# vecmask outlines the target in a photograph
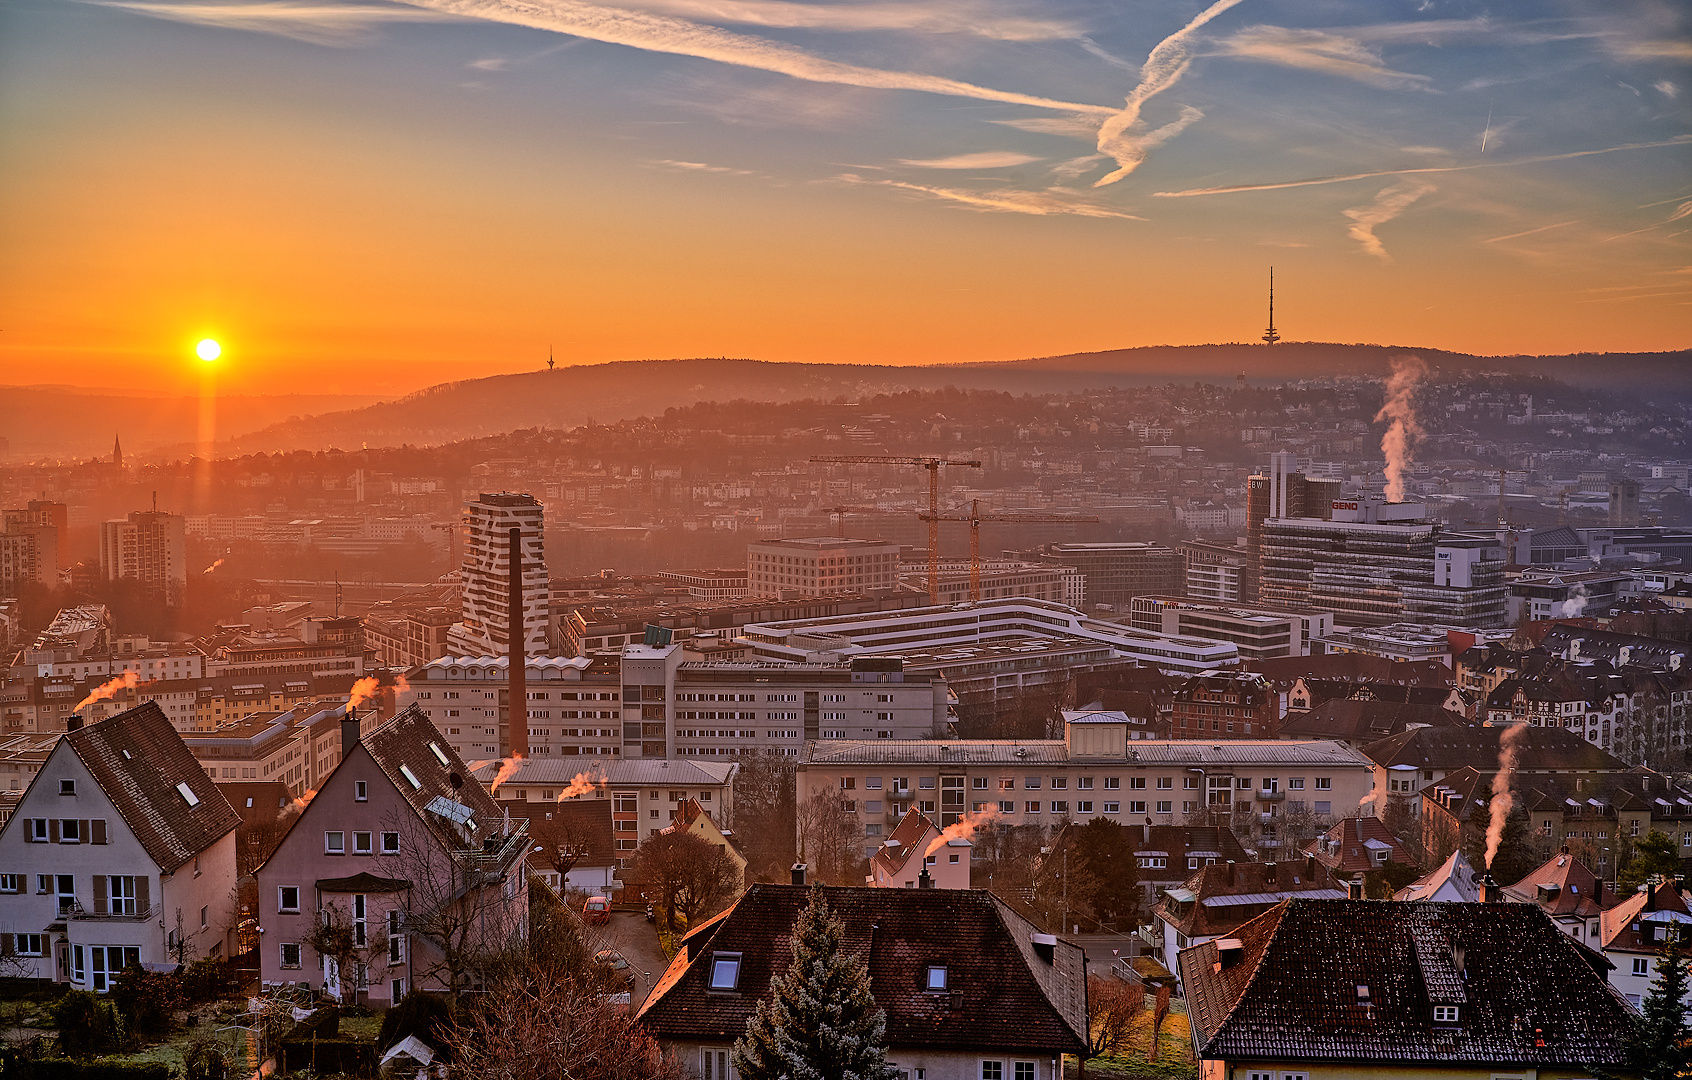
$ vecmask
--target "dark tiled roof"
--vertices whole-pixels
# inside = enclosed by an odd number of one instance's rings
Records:
[[[1372,683],[1401,683],[1413,685],[1448,687],[1454,679],[1451,669],[1439,661],[1399,661],[1367,654],[1346,652],[1320,655],[1247,660],[1241,667],[1260,672],[1276,683],[1290,687],[1298,678]]]
[[[1345,698],[1328,700],[1301,714],[1290,714],[1282,721],[1279,731],[1283,738],[1341,739],[1356,742],[1370,742],[1403,732],[1410,723],[1441,727],[1467,726],[1466,718],[1437,705],[1419,703]]]
[[[1369,842],[1386,845],[1387,860],[1409,866],[1416,862],[1381,819],[1373,817],[1352,817],[1340,821],[1320,837],[1306,845],[1304,851],[1329,868],[1347,875],[1358,874],[1381,865],[1370,852],[1381,849],[1368,847]],[[1337,853],[1330,854],[1330,847],[1337,841]]]
[[[1416,728],[1363,746],[1362,753],[1380,766],[1404,765],[1452,770],[1469,765],[1482,770],[1497,768],[1502,727],[1466,727]],[[1551,769],[1623,772],[1628,764],[1566,729],[1531,726],[1517,739],[1516,773]]]
[[[70,733],[64,737],[148,854],[163,871],[173,871],[237,828],[240,818],[190,751],[156,702],[150,701]],[[193,806],[179,791],[177,784],[185,784],[194,797]]]
[[[917,845],[930,828],[937,828],[915,807],[906,812],[892,833],[873,857],[873,861],[887,877],[896,877],[902,872]]]
[[[481,846],[484,838],[498,834],[503,813],[450,744],[415,703],[379,727],[361,737],[361,744],[403,797],[411,803],[421,819],[435,831],[449,850]],[[472,813],[469,841],[459,836],[446,819],[427,809],[438,796],[466,806]],[[415,786],[405,777],[402,766],[419,782]]]
[[[1219,863],[1202,867],[1185,880],[1180,888],[1194,896],[1192,901],[1175,898],[1166,892],[1153,911],[1188,938],[1225,935],[1279,902],[1300,894],[1317,894],[1329,897],[1346,892],[1346,883],[1323,864],[1308,856],[1274,865],[1272,881],[1270,863]]]
[[[1657,924],[1649,917],[1657,912],[1690,914],[1687,903],[1674,881],[1670,880],[1637,891],[1603,913],[1600,924],[1600,944],[1605,951],[1620,950],[1655,953],[1661,949],[1661,943],[1653,940],[1653,927]]]
[[[1055,1054],[1079,1050],[1086,1027],[1085,973],[1080,947],[1058,940],[1049,963],[1035,951],[1035,928],[985,890],[921,890],[824,887],[827,904],[846,927],[845,949],[867,960],[876,1002],[886,1010],[888,1046],[967,1050],[985,1048]],[[785,972],[791,961],[792,927],[808,901],[806,887],[755,883],[725,915],[693,931],[640,1013],[640,1019],[661,1040],[732,1042],[743,1033],[758,1001],[768,995],[771,980]],[[708,991],[710,956],[719,950],[742,955],[738,992]],[[931,965],[947,967],[948,994],[925,993],[926,968]]]
[[[413,886],[410,880],[382,877],[366,872],[361,873],[347,877],[317,880],[315,886],[319,891],[331,893],[388,893],[408,890]]]
[[[1505,898],[1517,902],[1535,904],[1554,917],[1565,916],[1591,917],[1597,915],[1603,908],[1615,906],[1620,898],[1612,891],[1598,892],[1598,879],[1588,867],[1565,848],[1539,867],[1525,875],[1521,880],[1503,887]],[[1542,887],[1546,890],[1547,896],[1541,900],[1540,893]]]
[[[249,781],[218,782],[217,786],[239,816],[243,827],[252,828],[278,821],[291,810],[294,799],[286,784],[279,781]]]
[[[506,800],[499,803],[502,809],[509,811],[513,819],[525,818],[529,821],[530,835],[538,842],[584,849],[571,864],[576,867],[601,867],[613,865],[616,861],[610,799],[572,798],[554,804]]]
[[[1303,1062],[1393,1062],[1405,1066],[1440,1062],[1517,1066],[1619,1064],[1633,1025],[1631,1010],[1604,978],[1608,963],[1561,932],[1538,908],[1521,904],[1290,900],[1238,929],[1242,948],[1225,964],[1215,941],[1183,951],[1178,962],[1201,1059],[1295,1060]],[[1433,1024],[1433,1004],[1457,1004],[1460,1023],[1449,1026]],[[1462,966],[1455,964],[1453,944],[1463,947]],[[1358,988],[1367,987],[1367,1005]]]

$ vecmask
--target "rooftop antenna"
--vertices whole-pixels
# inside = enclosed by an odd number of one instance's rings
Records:
[[[1262,339],[1266,344],[1271,346],[1280,340],[1280,336],[1275,329],[1273,315],[1273,268],[1271,266],[1269,280],[1269,325]]]
[[[549,372],[554,370],[555,366],[555,360],[553,355],[552,346],[549,345],[549,351],[548,368]]]

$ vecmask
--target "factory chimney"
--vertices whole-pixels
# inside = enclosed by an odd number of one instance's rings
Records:
[[[511,757],[527,757],[529,753],[526,696],[526,665],[523,592],[522,529],[513,526],[509,532],[508,645],[508,706],[507,715]]]

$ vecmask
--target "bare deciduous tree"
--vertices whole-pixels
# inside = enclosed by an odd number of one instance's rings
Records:
[[[723,848],[695,834],[683,832],[661,832],[648,838],[636,852],[635,869],[640,876],[651,881],[657,892],[671,932],[675,933],[674,917],[679,914],[690,927],[697,919],[713,914],[738,894],[743,883],[739,869]]]
[[[835,885],[860,885],[864,877],[856,870],[862,861],[860,846],[861,828],[854,815],[845,810],[843,797],[836,792],[824,790],[813,793],[799,808],[799,859],[811,867],[816,880]]]

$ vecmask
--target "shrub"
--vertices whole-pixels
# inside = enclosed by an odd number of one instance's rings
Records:
[[[51,1016],[58,1033],[60,1050],[66,1057],[80,1058],[115,1052],[121,1047],[121,1025],[118,1015],[112,1004],[86,991],[71,990],[52,1006]]]
[[[388,1010],[384,1017],[377,1041],[378,1048],[383,1051],[408,1035],[414,1036],[433,1048],[442,1048],[453,1022],[451,1006],[444,996],[413,990],[405,995],[398,1004]]]

